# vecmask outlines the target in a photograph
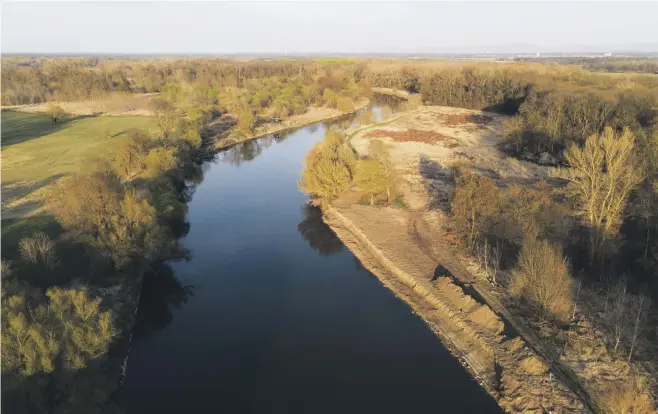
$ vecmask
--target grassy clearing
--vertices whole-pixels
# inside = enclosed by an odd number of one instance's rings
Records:
[[[149,129],[155,126],[154,119],[146,117],[82,117],[69,120],[60,125],[54,125],[46,116],[16,112],[3,112],[1,117],[2,137],[2,183],[6,184],[14,182],[40,180],[60,174],[71,173],[87,155],[105,153],[109,142],[135,128]]]
[[[135,128],[148,130],[155,127],[155,119],[148,117],[72,117],[59,124],[55,124],[45,115],[8,111],[3,111],[1,115],[2,147],[2,196],[3,218],[18,217],[27,215],[40,207],[42,198],[48,186],[56,180],[77,170],[85,158],[106,153],[112,141]]]

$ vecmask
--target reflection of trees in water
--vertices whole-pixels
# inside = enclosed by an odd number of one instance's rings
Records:
[[[173,269],[167,263],[159,263],[144,275],[143,286],[138,311],[133,329],[133,338],[137,340],[147,338],[162,330],[173,321],[173,311],[178,310],[188,301],[189,297],[194,295],[193,286],[183,286],[175,276]]]
[[[302,211],[304,218],[298,225],[298,230],[303,237],[308,243],[310,247],[319,251],[323,255],[329,255],[343,251],[343,244],[341,241],[326,223],[322,219],[322,211],[317,207],[307,204],[302,207]]]
[[[221,162],[226,162],[232,165],[237,166],[241,165],[242,163],[251,161],[258,157],[262,153],[264,149],[270,146],[274,140],[273,136],[268,136],[263,138],[252,140],[235,145],[220,153],[218,159]]]
[[[407,100],[398,97],[385,94],[381,94],[373,93],[371,100],[371,105],[381,107],[386,105],[390,107],[395,111],[397,111],[402,103]]]

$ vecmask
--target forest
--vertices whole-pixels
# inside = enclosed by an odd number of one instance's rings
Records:
[[[638,346],[641,341],[657,342],[656,333],[640,338],[655,321],[654,303],[658,296],[658,77],[649,74],[620,77],[594,72],[600,70],[651,72],[651,62],[604,63],[599,68],[576,61],[564,66],[527,63],[468,63],[371,59],[297,59],[237,61],[211,58],[139,59],[70,58],[10,58],[2,58],[2,106],[54,103],[50,111],[53,124],[66,115],[57,103],[86,100],[102,100],[117,94],[154,94],[148,105],[158,127],[155,134],[132,130],[104,154],[89,160],[50,194],[45,207],[55,220],[42,227],[27,219],[19,236],[2,238],[2,407],[13,412],[104,412],[121,375],[116,360],[131,323],[129,298],[134,297],[144,275],[165,260],[185,252],[175,241],[185,230],[186,202],[203,158],[209,155],[209,137],[202,132],[209,123],[231,113],[238,119],[230,133],[246,136],[260,123],[303,113],[315,105],[351,111],[357,99],[370,96],[372,86],[407,90],[424,104],[479,109],[507,115],[501,150],[513,157],[554,167],[557,174],[550,181],[526,186],[500,186],[488,177],[467,171],[456,172],[450,213],[465,248],[486,267],[514,270],[508,294],[537,314],[537,321],[567,325],[582,282],[603,293],[614,351],[623,349],[629,360],[641,358],[646,349]],[[332,200],[353,184],[364,190],[366,204],[405,208],[395,192],[398,178],[385,148],[374,146],[368,159],[358,159],[347,149],[345,132],[331,129],[322,143],[309,153],[299,187],[317,199]]]

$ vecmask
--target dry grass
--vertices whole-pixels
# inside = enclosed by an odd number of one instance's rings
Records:
[[[95,99],[91,99],[82,101],[66,102],[54,102],[59,106],[68,114],[73,115],[95,115],[124,116],[150,116],[152,114],[149,108],[149,103],[153,96],[159,94],[130,94],[114,93]],[[11,109],[17,111],[29,113],[46,113],[49,105],[54,103],[49,101],[49,103],[29,105],[6,106],[2,109]]]
[[[599,397],[600,401],[604,404],[604,408],[607,413],[614,414],[648,414],[655,413],[650,388],[647,382],[646,378],[636,375],[631,375],[626,381],[611,383]]]

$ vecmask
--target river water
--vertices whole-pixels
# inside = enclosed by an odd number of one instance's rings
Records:
[[[328,125],[349,123],[351,118],[314,125],[278,137],[270,136],[234,147],[203,166],[203,177],[189,203],[189,231],[179,242],[191,252],[188,260],[169,263],[147,277],[140,303],[124,385],[118,398],[126,413],[414,413],[424,411],[451,413],[500,413],[494,401],[467,373],[423,321],[367,271],[323,222],[319,210],[306,206],[307,197],[296,188],[305,155],[322,136]],[[371,111],[377,118],[380,113],[381,98],[373,100]]]

